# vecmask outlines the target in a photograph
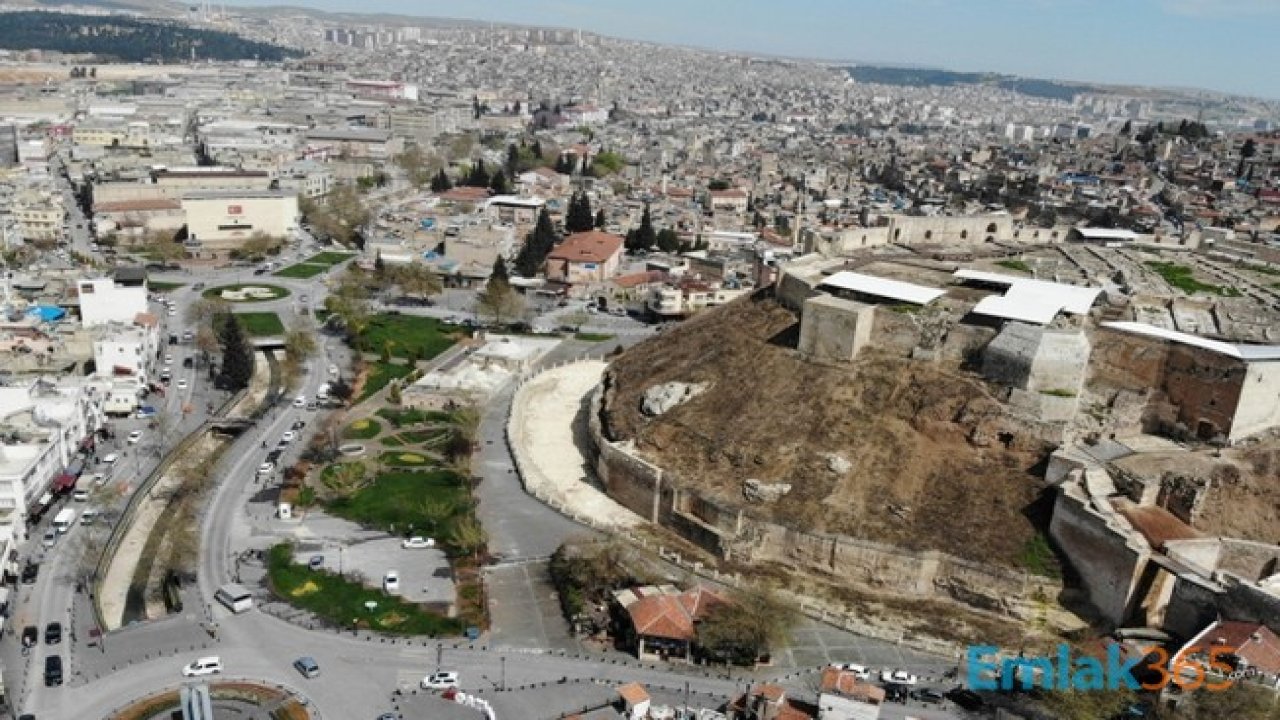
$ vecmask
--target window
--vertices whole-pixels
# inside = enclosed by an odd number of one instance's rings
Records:
[[[986,229],[986,233],[997,233],[997,224],[993,222],[988,225]]]
[[[931,240],[933,235],[932,230],[927,230],[924,234],[924,239],[927,240]]]
[[[967,230],[962,230],[960,233],[960,239],[965,240],[963,239],[967,239],[968,235]]]

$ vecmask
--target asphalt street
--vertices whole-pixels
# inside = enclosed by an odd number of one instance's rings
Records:
[[[218,484],[201,519],[201,556],[192,600],[183,615],[119,629],[91,647],[85,631],[87,598],[74,592],[74,561],[67,539],[46,553],[35,540],[24,552],[45,558],[38,584],[19,587],[12,627],[68,619],[74,609],[77,636],[22,657],[12,631],[0,645],[11,695],[23,711],[35,712],[41,720],[83,718],[88,707],[96,718],[139,696],[181,683],[180,667],[201,654],[221,655],[228,677],[257,678],[301,690],[324,718],[361,718],[396,709],[407,718],[433,717],[430,699],[414,690],[424,674],[439,668],[459,671],[464,689],[485,695],[508,711],[503,717],[552,717],[596,701],[604,684],[636,680],[680,694],[686,686],[712,706],[753,679],[779,678],[798,693],[808,692],[809,672],[826,662],[856,662],[938,675],[954,661],[915,654],[813,623],[802,624],[790,647],[778,653],[778,666],[753,675],[641,664],[615,651],[586,649],[568,633],[543,570],[544,559],[566,538],[590,532],[524,494],[505,443],[504,430],[514,386],[499,391],[484,411],[476,460],[478,514],[488,533],[495,562],[486,572],[493,628],[473,646],[422,640],[403,641],[304,627],[258,611],[234,616],[212,600],[218,586],[262,574],[239,563],[244,550],[267,548],[281,537],[297,537],[299,527],[271,517],[271,489],[277,477],[260,484],[255,472],[268,450],[297,419],[308,422],[304,434],[287,452],[298,453],[319,414],[282,402],[235,442],[213,471]],[[310,312],[298,312],[300,296],[309,295],[310,307],[319,307],[326,291],[323,276],[307,280],[254,275],[250,269],[158,274],[155,279],[186,284],[170,294],[177,306],[173,316],[160,312],[167,323],[164,334],[183,331],[186,308],[200,296],[190,286],[259,281],[289,288],[291,297],[236,309],[278,312],[287,326],[316,330]],[[161,411],[180,419],[165,449],[203,422],[208,407],[219,405],[227,395],[211,389],[202,372],[182,369],[182,359],[193,347],[164,345],[160,353],[172,353],[174,382]],[[554,308],[556,317],[589,315],[583,331],[613,334],[615,341],[595,344],[566,341],[543,361],[549,364],[587,352],[600,353],[650,337],[654,330],[631,319],[585,313],[580,305]],[[308,362],[299,392],[309,398],[328,377],[328,365],[349,366],[346,347],[320,333],[317,354]],[[157,460],[157,434],[143,427],[144,439],[119,461],[133,488]],[[70,652],[72,673],[66,686],[45,689],[39,674],[44,653]],[[398,310],[440,318],[459,314],[469,292],[452,291],[440,306]],[[290,666],[300,654],[315,657],[322,669],[322,678],[307,681]],[[368,540],[367,533],[318,532],[333,549]],[[176,390],[179,377],[188,381],[186,389]],[[289,253],[306,257],[311,248]],[[558,686],[549,694],[541,683]]]

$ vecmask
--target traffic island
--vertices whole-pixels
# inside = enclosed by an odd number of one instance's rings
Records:
[[[226,285],[210,288],[203,292],[203,297],[211,299],[219,299],[232,303],[245,303],[268,302],[285,298],[291,294],[288,289],[277,285],[254,283]]]
[[[181,688],[167,689],[140,699],[106,716],[110,720],[146,720],[169,717],[182,711],[184,695],[190,693],[208,693],[215,717],[263,717],[268,716],[281,720],[318,720],[319,716],[311,711],[312,704],[293,690],[279,685],[250,680],[222,680],[205,683],[194,683]]]

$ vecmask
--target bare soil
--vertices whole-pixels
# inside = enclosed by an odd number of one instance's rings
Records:
[[[1021,437],[983,381],[957,369],[867,352],[854,364],[825,366],[805,361],[795,350],[799,318],[769,298],[755,296],[702,314],[626,352],[610,367],[611,399],[605,411],[606,432],[615,439],[634,439],[640,452],[675,475],[677,482],[697,487],[730,505],[746,506],[751,514],[810,531],[839,533],[915,549],[934,549],[975,560],[1017,568],[1019,554],[1038,532],[1030,519],[1042,486],[1038,465],[1050,449],[1037,440]],[[709,390],[655,419],[639,411],[645,389],[669,381],[709,383]],[[771,505],[748,504],[741,491],[747,478],[792,484],[791,492]],[[837,453],[854,467],[842,477],[829,468],[826,453]]]

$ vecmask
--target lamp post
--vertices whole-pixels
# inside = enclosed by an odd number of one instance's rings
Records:
[[[501,677],[500,684],[500,689],[505,692],[506,688],[505,679],[505,656],[500,656]]]

